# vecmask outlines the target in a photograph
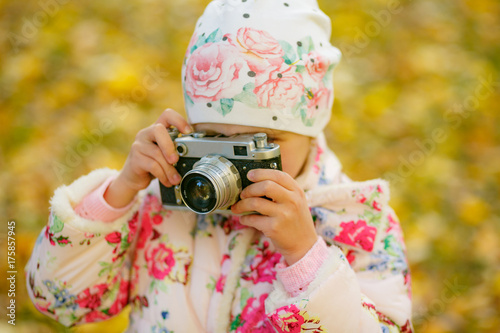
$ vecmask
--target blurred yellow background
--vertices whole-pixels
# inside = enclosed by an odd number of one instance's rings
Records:
[[[332,20],[332,43],[343,51],[344,57],[334,74],[336,94],[332,120],[326,132],[330,146],[338,155],[348,175],[355,180],[383,177],[391,181],[393,206],[402,221],[413,278],[414,320],[416,332],[500,332],[500,226],[499,209],[500,163],[499,116],[500,94],[500,4],[497,0],[415,1],[392,0],[324,1],[319,4]],[[52,0],[28,1],[0,0],[0,197],[2,272],[6,272],[7,221],[16,221],[17,313],[15,328],[7,324],[5,313],[8,288],[7,279],[0,280],[0,332],[121,332],[127,327],[127,313],[102,323],[68,329],[39,314],[27,298],[22,270],[28,258],[37,235],[47,220],[49,199],[55,188],[99,167],[121,168],[137,131],[155,121],[162,110],[168,107],[184,112],[179,69],[196,21],[208,0],[86,1]]]

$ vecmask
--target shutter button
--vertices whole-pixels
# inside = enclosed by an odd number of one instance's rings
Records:
[[[268,144],[267,143],[267,135],[264,133],[258,133],[254,134],[253,138],[255,142],[256,148],[260,149],[262,148],[266,148]]]

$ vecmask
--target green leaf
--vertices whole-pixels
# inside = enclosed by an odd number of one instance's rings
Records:
[[[330,64],[322,79],[322,81],[324,85],[328,85],[332,82],[333,78],[333,71],[335,67],[335,65],[334,64]]]
[[[167,293],[167,286],[165,282],[163,281],[159,281],[158,280],[157,285],[158,290],[163,291],[165,293]]]
[[[129,248],[130,244],[128,241],[128,234],[123,234],[122,232],[122,235],[120,245],[121,250],[125,250]]]
[[[222,34],[219,28],[218,29],[214,31],[206,38],[205,42],[207,43],[211,43],[220,42],[222,39]]]
[[[246,256],[249,257],[253,257],[257,255],[258,254],[258,250],[252,247],[253,248],[248,249],[246,253]]]
[[[152,279],[152,280],[149,287],[149,292],[150,294],[154,291],[156,284],[157,279],[156,281],[156,279]]]
[[[222,39],[222,34],[220,30],[221,29],[218,29],[214,31],[207,37],[205,34],[203,35],[198,36],[198,40],[196,42],[192,47],[190,50],[190,53],[193,53],[195,50],[208,43],[213,43],[220,42]]]
[[[388,235],[384,240],[384,249],[386,250],[390,249],[391,245],[391,242],[394,241],[394,236],[392,235]]]
[[[375,190],[376,191],[372,192],[368,200],[366,201],[369,201],[369,204],[368,204],[371,208],[371,204],[372,205],[374,200],[380,196],[380,193],[379,192]]]
[[[185,92],[184,95],[185,103],[190,105],[194,105],[194,103],[190,97],[191,96],[188,96]]]
[[[281,46],[284,52],[283,60],[284,59],[286,64],[290,65],[294,63],[296,61],[297,57],[292,45],[285,41],[279,41],[279,43]]]
[[[240,102],[248,106],[256,108],[258,107],[258,103],[257,98],[254,92],[252,91],[256,88],[254,83],[248,83],[243,87],[243,91],[239,94],[233,97],[234,102],[235,101]]]
[[[314,51],[314,45],[311,36],[309,36],[304,38],[297,43],[297,52],[299,56],[300,60],[301,59],[304,54],[306,55],[313,51]]]
[[[300,114],[303,118],[304,119],[306,115],[307,109],[307,101],[304,95],[301,98],[300,102],[295,105],[293,109],[293,115],[296,116]]]
[[[128,240],[129,232],[130,232],[128,224],[124,224],[121,229],[121,237],[120,246],[121,250],[125,250],[130,246],[130,242],[128,242]]]
[[[221,110],[221,114],[224,116],[228,114],[232,111],[234,104],[234,100],[232,99],[221,99],[220,102]]]
[[[222,114],[223,113],[221,105],[220,100],[219,101],[215,101],[207,103],[207,107],[212,108],[217,111],[217,112]]]
[[[214,291],[215,290],[216,282],[214,277],[210,277],[210,281],[211,282],[207,283],[206,288],[212,291]]]
[[[239,327],[242,325],[241,314],[238,314],[234,320],[231,324],[230,331],[234,331]]]
[[[302,108],[300,111],[302,120],[304,125],[308,127],[309,127],[313,126],[315,118],[307,118],[307,108]]]
[[[240,301],[240,307],[243,309],[245,306],[249,298],[253,296],[247,288],[243,288],[241,292]]]
[[[297,65],[296,68],[296,72],[301,74],[305,72],[306,68],[305,66],[301,65]]]
[[[243,88],[243,89],[245,92],[249,92],[253,93],[253,92],[255,88],[255,84],[251,82],[249,83],[247,83]]]
[[[109,291],[108,298],[111,299],[116,299],[117,295],[118,297],[120,284],[119,282],[113,284],[111,289]]]
[[[100,270],[98,274],[98,277],[100,277],[105,274],[109,272],[111,272],[112,268],[112,264],[111,263],[103,262],[98,262],[99,265],[103,266],[103,269]]]
[[[59,219],[57,215],[54,215],[54,217],[50,226],[49,231],[54,234],[62,231],[64,226],[64,223]]]
[[[373,210],[365,210],[364,214],[360,215],[359,216],[360,219],[362,219],[366,220],[367,224],[373,225],[373,226],[377,227],[381,225],[382,212],[380,212],[374,213]]]
[[[190,51],[190,53],[192,53],[198,48],[206,44],[206,40],[205,36],[201,36],[201,34],[198,38],[197,42],[194,44]]]
[[[232,251],[235,247],[237,244],[238,243],[237,238],[240,234],[239,233],[237,234],[233,237],[231,239],[229,242],[228,248],[230,250],[228,251]]]

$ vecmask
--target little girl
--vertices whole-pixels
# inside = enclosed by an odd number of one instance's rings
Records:
[[[330,21],[313,0],[241,0],[216,0],[211,2],[198,22],[183,64],[183,84],[188,121],[173,110],[164,111],[156,123],[138,132],[122,171],[100,169],[57,189],[51,201],[51,212],[48,224],[39,236],[26,270],[29,294],[37,309],[67,326],[100,321],[116,315],[129,303],[131,308],[128,332],[301,332],[411,332],[410,280],[401,230],[396,216],[388,205],[389,191],[387,183],[379,179],[355,183],[342,173],[340,163],[326,145],[322,132],[329,120],[333,97],[332,70],[340,59],[340,52],[330,44]],[[172,125],[185,135],[193,130],[226,135],[263,132],[281,149],[283,170],[255,169],[246,175],[253,183],[244,189],[229,213],[200,215],[184,210],[171,210],[161,204],[159,182],[168,187],[179,184],[182,179],[174,167],[179,158],[167,130]]]

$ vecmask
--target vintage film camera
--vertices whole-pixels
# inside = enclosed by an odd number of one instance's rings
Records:
[[[180,184],[174,187],[166,187],[160,183],[160,188],[163,205],[171,209],[188,207],[194,213],[205,214],[217,211],[227,211],[233,204],[239,200],[239,195],[244,188],[252,183],[247,177],[249,170],[261,168],[281,170],[281,158],[279,145],[267,142],[267,137],[265,133],[235,135],[228,137],[221,135],[209,136],[202,132],[198,132],[179,136],[177,129],[169,129],[169,133],[175,145],[180,158],[175,166],[182,179]]]

